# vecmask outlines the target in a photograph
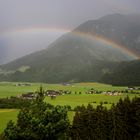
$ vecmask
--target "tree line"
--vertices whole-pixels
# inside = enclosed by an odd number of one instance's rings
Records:
[[[81,107],[80,111],[76,111],[73,122],[72,126],[70,128],[70,134],[69,134],[72,139],[73,140],[139,140],[140,138],[140,98],[136,97],[134,99],[130,100],[127,96],[124,100],[120,99],[118,103],[115,105],[111,105],[113,106],[109,109],[108,109],[101,104],[95,108],[91,105],[89,104],[87,107],[83,106]]]

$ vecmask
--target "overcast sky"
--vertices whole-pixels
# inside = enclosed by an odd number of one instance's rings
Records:
[[[63,28],[63,27],[68,28],[72,28],[83,22],[90,19],[94,19],[98,18],[107,14],[116,13],[128,14],[131,13],[140,13],[140,0],[0,0],[0,29],[4,29],[24,27],[29,27],[35,25],[47,25],[47,26]]]
[[[140,0],[0,0],[0,51],[3,50],[6,54],[2,54],[10,58],[8,59],[13,59],[13,54],[18,52],[18,57],[45,47],[57,38],[64,33],[64,29],[70,30],[76,27],[80,24],[88,20],[92,19],[96,19],[108,14],[118,13],[125,14],[140,13]],[[34,35],[28,32],[21,33],[23,29],[37,28],[44,27],[52,29],[54,28],[59,30],[55,32],[48,31],[42,32],[34,31]],[[15,30],[21,30],[20,33],[14,34]],[[0,60],[2,57],[0,55]]]

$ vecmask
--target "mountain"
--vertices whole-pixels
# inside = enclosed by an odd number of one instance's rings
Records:
[[[64,35],[64,40],[61,38],[51,45],[54,45],[49,48],[50,49],[43,50],[21,58],[8,64],[0,66],[2,76],[0,78],[1,80],[20,81],[36,81],[53,83],[71,81],[77,82],[80,81],[97,81],[101,75],[103,70],[104,71],[109,71],[110,68],[111,70],[111,65],[115,66],[114,65],[115,62],[112,62],[104,61],[105,58],[102,58],[101,60],[96,57],[97,54],[94,52],[94,48],[90,46],[83,45],[84,41],[82,43],[80,39],[81,46],[77,47],[77,38],[74,43],[74,39],[66,41]],[[65,39],[65,43],[70,45],[66,47],[63,43]],[[118,55],[115,56],[120,60],[119,54],[121,56],[119,52],[118,51]],[[127,59],[128,56],[126,54],[125,58],[123,55],[122,59]],[[110,59],[107,56],[106,60]]]
[[[126,15],[115,14],[111,15],[108,15],[99,19],[100,20],[91,20],[84,23],[79,26],[76,30],[77,31],[88,33],[95,35],[103,36],[104,37],[124,46],[129,49],[133,52],[137,53],[139,56],[140,52],[140,18],[140,14]]]
[[[119,48],[115,47],[111,44],[107,42],[103,42],[97,39],[96,40],[96,36],[102,36],[102,38],[105,38],[121,44],[121,43],[132,51],[140,54],[139,42],[140,32],[140,23],[138,19],[133,15],[126,16],[117,14],[113,15],[109,15],[98,20],[94,20],[88,21],[82,24],[71,32],[64,35],[54,42],[46,49],[31,54],[23,57],[7,64],[0,66],[0,80],[13,81],[19,81],[42,82],[47,82],[52,83],[65,82],[72,81],[70,82],[91,81],[100,81],[104,75],[110,73],[121,64],[122,61],[129,61],[134,60],[134,57],[130,55],[125,51]],[[132,32],[134,28],[136,32]]]
[[[140,60],[136,60],[138,61],[124,62],[120,63],[111,73],[107,73],[99,80],[102,82],[110,84],[119,86],[119,85],[123,86],[121,85],[126,86],[139,86],[140,84]]]

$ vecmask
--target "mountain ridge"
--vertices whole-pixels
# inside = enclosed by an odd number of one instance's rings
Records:
[[[134,26],[127,25],[127,28],[123,29],[124,25],[114,23],[114,19],[113,15],[108,17],[108,19],[101,18],[98,20],[91,20],[82,24],[75,29],[71,32],[62,36],[54,42],[46,49],[30,54],[10,63],[0,66],[1,72],[0,76],[0,80],[15,81],[19,81],[42,82],[55,83],[71,81],[76,82],[87,81],[85,82],[92,81],[99,81],[104,78],[101,78],[108,73],[112,73],[115,68],[119,69],[117,67],[121,62],[135,60],[131,56],[117,48],[111,46],[111,44],[101,42],[95,39],[89,40],[86,36],[84,39],[84,34],[89,34],[93,35],[103,36],[114,41],[114,37],[117,42],[121,43],[125,43],[126,48],[129,49],[131,48],[133,51],[137,51],[138,54],[140,54],[140,49],[138,46],[140,42],[136,42],[134,39],[128,46],[130,34],[129,32],[125,37],[126,42],[122,39],[123,33],[129,27],[133,28],[127,30],[130,31],[134,28]],[[133,32],[132,38],[140,36],[140,32],[139,28],[135,35],[135,37]],[[83,36],[78,36],[75,32],[83,32]],[[29,68],[24,71],[18,71],[22,68],[20,67],[24,67]],[[118,19],[120,15],[117,15]],[[120,22],[125,22],[124,20]],[[113,17],[113,19],[109,18]],[[112,20],[112,22],[109,21]]]

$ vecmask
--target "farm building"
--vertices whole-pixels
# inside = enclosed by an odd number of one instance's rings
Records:
[[[22,94],[20,97],[20,98],[25,99],[35,99],[36,98],[36,94],[33,92],[27,92],[29,93]]]
[[[49,96],[55,96],[60,95],[60,92],[58,91],[52,90],[47,90],[46,92],[48,97]]]

